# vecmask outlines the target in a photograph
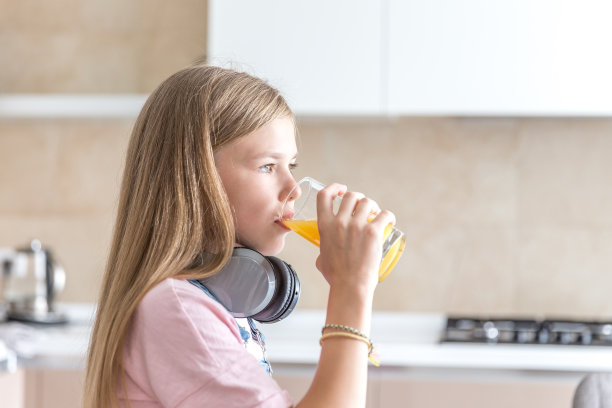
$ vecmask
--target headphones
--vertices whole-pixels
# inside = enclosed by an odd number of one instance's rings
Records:
[[[235,247],[229,262],[222,268],[220,272],[211,277],[190,282],[206,292],[225,307],[236,318],[252,318],[260,322],[269,323],[280,321],[289,315],[296,306],[300,293],[300,284],[297,274],[289,264],[274,256],[265,256],[254,250],[243,247]]]

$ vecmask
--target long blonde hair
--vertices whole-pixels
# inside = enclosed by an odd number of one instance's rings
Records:
[[[164,81],[149,97],[136,121],[128,148],[113,239],[101,290],[88,356],[84,398],[84,408],[106,408],[117,405],[118,383],[125,385],[122,356],[127,329],[136,307],[147,291],[168,277],[201,278],[217,273],[231,256],[235,235],[232,211],[215,166],[213,152],[218,148],[265,125],[276,118],[293,115],[282,96],[264,81],[246,74],[217,67],[198,65],[181,70]]]

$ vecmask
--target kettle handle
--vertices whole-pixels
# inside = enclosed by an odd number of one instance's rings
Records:
[[[66,277],[64,268],[52,259],[50,252],[45,250],[47,263],[46,272],[46,282],[47,302],[48,310],[53,312],[53,307],[56,295],[60,293],[64,289]]]

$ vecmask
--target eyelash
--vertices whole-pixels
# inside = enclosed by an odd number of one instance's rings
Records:
[[[271,163],[260,167],[260,170],[265,173],[270,173],[272,172],[272,168],[276,166],[276,164]],[[298,167],[298,163],[291,163],[290,165],[289,163],[289,168],[290,172],[292,172]]]

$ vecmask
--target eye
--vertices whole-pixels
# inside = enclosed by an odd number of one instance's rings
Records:
[[[289,170],[292,172],[300,165],[296,162],[297,163],[291,163],[289,166]]]
[[[259,166],[259,170],[264,173],[272,173],[274,166],[274,164],[267,164],[260,167]]]

